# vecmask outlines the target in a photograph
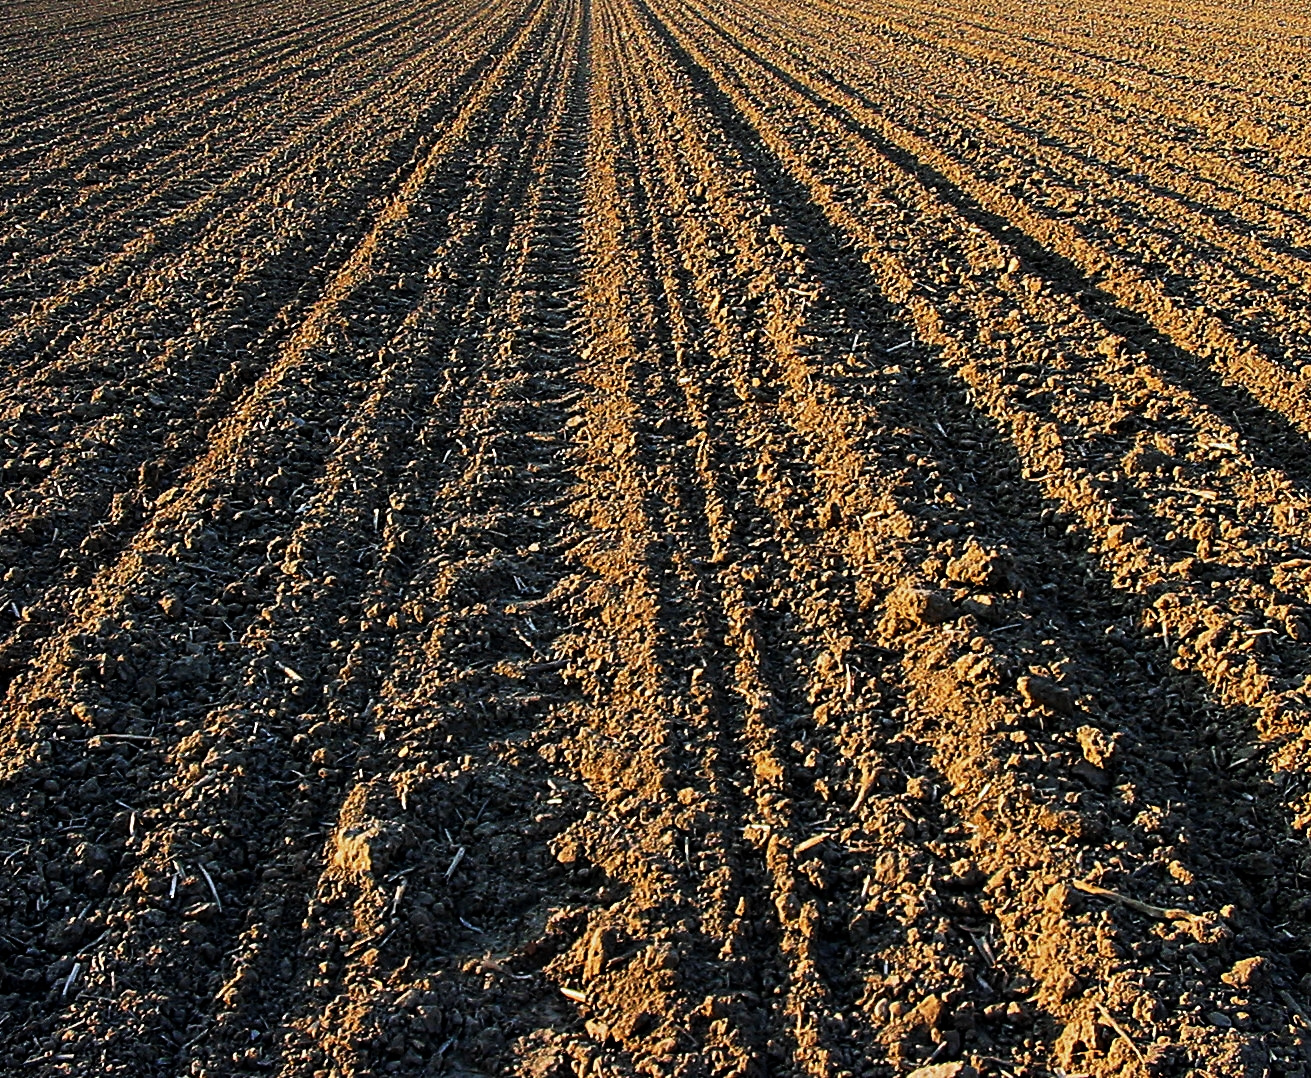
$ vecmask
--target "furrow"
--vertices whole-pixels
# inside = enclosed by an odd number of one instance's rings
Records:
[[[329,507],[357,490],[357,475],[400,468],[404,441],[396,436],[397,419],[408,413],[423,385],[407,377],[408,352],[390,353],[387,342],[411,320],[413,303],[392,303],[388,321],[342,336],[343,315],[375,309],[405,269],[397,256],[427,235],[434,246],[433,266],[451,274],[446,291],[461,289],[464,265],[475,264],[482,241],[473,208],[486,204],[488,189],[496,189],[477,163],[478,151],[461,144],[490,137],[489,125],[524,120],[524,105],[509,112],[492,107],[498,95],[508,96],[542,41],[544,14],[539,12],[479,91],[382,215],[377,229],[330,295],[331,300],[287,348],[277,371],[263,379],[258,397],[243,410],[244,420],[220,442],[230,460],[214,459],[189,485],[172,512],[210,525],[193,529],[205,537],[184,548],[178,518],[156,522],[147,534],[153,550],[142,539],[112,574],[106,572],[79,609],[79,625],[92,621],[115,640],[99,639],[113,654],[110,682],[95,692],[83,681],[81,695],[93,703],[73,702],[71,719],[103,727],[90,739],[66,741],[68,702],[39,704],[28,721],[47,724],[60,753],[93,754],[99,744],[151,763],[135,766],[142,791],[122,790],[140,806],[110,823],[111,844],[95,848],[115,880],[90,885],[91,909],[64,914],[78,925],[99,921],[111,942],[83,958],[94,974],[99,959],[159,954],[158,928],[170,926],[164,938],[190,939],[211,971],[204,976],[214,984],[201,998],[213,996],[243,965],[221,978],[216,949],[167,915],[138,922],[116,915],[116,907],[136,905],[137,895],[152,896],[168,910],[178,910],[179,894],[189,901],[199,877],[195,865],[213,857],[218,886],[232,898],[255,879],[244,857],[247,841],[259,843],[261,835],[224,834],[216,845],[212,830],[195,821],[212,802],[229,808],[248,796],[255,813],[268,811],[267,799],[288,797],[289,837],[304,850],[299,812],[294,812],[296,782],[286,786],[277,770],[259,780],[268,738],[255,723],[262,721],[280,749],[284,735],[290,746],[273,757],[295,765],[302,746],[307,757],[316,750],[293,738],[301,729],[291,717],[314,703],[323,677],[316,664],[333,662],[331,642],[296,621],[333,603],[360,616],[373,607],[367,592],[352,592],[366,583],[357,540],[377,528],[368,506],[353,498],[349,514]],[[150,1014],[177,1011],[159,992],[164,988],[194,1000],[198,983],[182,972],[173,984],[159,970],[146,982],[132,985],[134,1005],[103,1010],[92,993],[86,996],[86,1018],[112,1046],[118,1067],[153,1060],[160,1049],[132,1032]],[[290,482],[267,487],[275,493],[264,508],[248,479],[247,455],[277,443],[285,468],[303,467],[308,490]],[[230,544],[244,551],[241,561],[257,556],[251,583],[206,566],[221,563]],[[324,576],[315,582],[323,595],[311,601],[309,581],[299,580],[311,542],[323,545]],[[20,829],[43,798],[39,776],[27,774],[22,781],[28,792],[14,818]],[[182,620],[181,644],[149,611],[162,590],[165,616]],[[104,825],[69,814],[77,823],[74,833],[47,838],[77,844],[83,827],[102,833]],[[111,788],[127,779],[111,759],[96,771]],[[161,727],[162,708],[177,707],[183,698],[192,701],[174,725]],[[394,535],[376,555],[385,570],[402,545]],[[88,789],[77,799],[96,813],[115,812]],[[502,131],[498,161],[512,160],[516,135]],[[278,518],[295,520],[298,509],[307,523],[278,538]],[[232,619],[249,626],[223,643],[215,639]],[[166,760],[178,769],[176,780],[148,778]],[[115,689],[125,665],[136,666],[136,685]],[[149,658],[140,641],[149,638],[162,652],[162,662]],[[240,1001],[240,975],[222,998],[232,1005]],[[333,456],[322,473],[314,458],[334,443]],[[338,386],[361,394],[355,402],[333,399]],[[181,1030],[197,1018],[185,1007],[173,1028]],[[186,864],[188,875],[171,885],[176,862]],[[65,664],[45,662],[42,668],[57,679]],[[113,701],[124,692],[138,703],[124,709]],[[93,1054],[106,1048],[93,1037],[84,1048]],[[86,841],[65,857],[85,859]],[[289,636],[301,641],[292,653],[283,649]],[[12,741],[6,762],[13,766],[18,748]],[[258,537],[274,531],[273,549]],[[146,680],[158,694],[143,700]],[[86,887],[81,876],[68,877],[76,888]],[[437,241],[449,229],[446,252]],[[217,502],[206,489],[226,491]],[[199,783],[198,763],[210,779]],[[35,747],[40,758],[50,741]],[[122,616],[135,612],[143,624]],[[343,361],[353,353],[355,370]],[[367,458],[384,453],[375,466]],[[209,782],[222,788],[206,793]],[[431,301],[441,307],[441,291]]]

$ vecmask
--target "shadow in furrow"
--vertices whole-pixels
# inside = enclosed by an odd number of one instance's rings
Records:
[[[134,490],[101,485],[70,502],[67,498],[10,522],[0,536],[0,548],[16,564],[28,550],[20,583],[0,586],[0,633],[7,633],[0,650],[7,665],[21,669],[36,653],[45,637],[40,627],[22,619],[22,607],[42,608],[46,633],[57,629],[67,590],[117,560],[154,517],[142,502],[182,481],[225,418],[240,411],[262,372],[266,370],[375,222],[371,210],[401,188],[445,129],[439,119],[450,114],[487,73],[488,65],[524,26],[526,15],[511,21],[479,61],[420,112],[413,129],[358,183],[360,194],[323,221],[299,248],[274,264],[258,268],[242,281],[238,302],[251,295],[238,320],[224,326],[195,353],[169,358],[167,373],[150,383],[152,393],[167,394],[157,407],[148,401],[152,427],[138,426],[115,444],[114,474],[120,482],[148,465],[151,479]],[[377,296],[377,310],[386,314],[385,325],[397,325],[415,301],[389,289]],[[62,477],[57,466],[35,489],[61,488],[60,479],[76,491],[81,472],[76,462],[68,462],[74,474]],[[41,416],[20,418],[19,428],[38,438]],[[163,424],[188,415],[194,416],[185,434]],[[124,377],[131,390],[139,392],[145,377]],[[94,430],[94,424],[74,423],[73,432]],[[53,343],[39,345],[47,356],[57,347]],[[58,536],[70,554],[61,553]]]
[[[1169,804],[1203,840],[1196,862],[1217,892],[1216,902],[1234,901],[1241,911],[1236,923],[1247,947],[1279,956],[1282,983],[1291,984],[1307,970],[1307,937],[1276,931],[1279,910],[1304,901],[1308,890],[1296,866],[1270,876],[1271,860],[1297,841],[1282,825],[1253,835],[1251,809],[1232,798],[1232,790],[1255,796],[1281,816],[1282,782],[1248,767],[1236,774],[1227,763],[1250,740],[1256,717],[1249,709],[1221,704],[1196,677],[1170,677],[1166,694],[1157,687],[1160,671],[1168,671],[1173,654],[1141,623],[1141,597],[1117,591],[1099,569],[1074,569],[1060,547],[1084,548],[1086,539],[1072,532],[1026,479],[1014,446],[989,420],[966,407],[944,408],[942,402],[963,397],[964,385],[936,364],[908,391],[907,414],[940,417],[944,438],[926,434],[945,475],[962,477],[961,489],[975,499],[952,517],[935,514],[932,529],[948,523],[1014,549],[1025,572],[1034,631],[1046,630],[1077,651],[1099,685],[1123,687],[1126,678],[1151,706],[1145,715],[1110,701],[1110,716],[1123,727],[1142,759],[1131,773],[1155,799]],[[811,254],[815,274],[831,287],[836,303],[852,313],[852,326],[860,326],[878,287],[801,186],[790,178],[712,78],[682,48],[649,8],[646,15],[739,147],[782,217]],[[1086,625],[1112,626],[1127,639],[1126,649],[1141,659],[1125,666]],[[1043,650],[1031,641],[1016,649],[999,635],[996,646],[1020,671]],[[1058,789],[1099,800],[1099,793],[1069,776]],[[1218,746],[1224,757],[1203,748],[1179,755],[1179,743]],[[932,467],[920,485],[932,490]],[[976,477],[990,477],[981,491]]]
[[[1004,218],[988,210],[940,172],[821,97],[792,74],[755,52],[748,58],[837,123],[862,139],[893,165],[910,174],[972,224],[1017,253],[1073,301],[1089,318],[1126,338],[1144,350],[1151,362],[1219,415],[1234,420],[1242,434],[1251,440],[1245,449],[1264,467],[1291,475],[1304,490],[1311,490],[1311,449],[1306,436],[1289,419],[1261,402],[1249,389],[1225,381],[1206,361],[1163,337],[1145,317],[1120,305],[1110,293],[1098,287],[1075,262],[1048,248]],[[713,80],[691,59],[648,8],[644,8],[657,30],[688,68],[699,87],[714,86]],[[729,48],[746,53],[741,44],[727,37],[722,28],[706,20],[706,27],[724,40]],[[750,125],[729,111],[725,124],[749,132]],[[1267,347],[1272,363],[1283,365],[1282,347],[1276,354]],[[722,102],[731,110],[731,103],[715,88]],[[781,172],[781,166],[771,160],[769,167]],[[862,98],[869,109],[878,105]]]

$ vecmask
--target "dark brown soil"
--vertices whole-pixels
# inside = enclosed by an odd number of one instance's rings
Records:
[[[916,0],[472,0],[459,4],[333,0],[32,0],[7,7],[0,44],[0,1074],[349,1078],[372,1075],[1305,1078],[1311,1065],[1311,106],[1303,6]]]

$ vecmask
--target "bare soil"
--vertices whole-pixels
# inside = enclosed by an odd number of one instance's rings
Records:
[[[973,0],[379,0],[29,0],[8,5],[0,32],[0,1073],[27,1076],[356,1078],[369,1075],[1305,1078],[1311,1066],[1311,241],[1311,20],[1303,4]]]

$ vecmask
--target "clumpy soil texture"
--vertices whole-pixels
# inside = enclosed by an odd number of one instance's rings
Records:
[[[1295,1078],[1311,1071],[1311,257],[1311,18],[1298,2],[871,0],[25,0],[5,8],[0,67],[0,1074],[31,1076],[653,1076]]]

